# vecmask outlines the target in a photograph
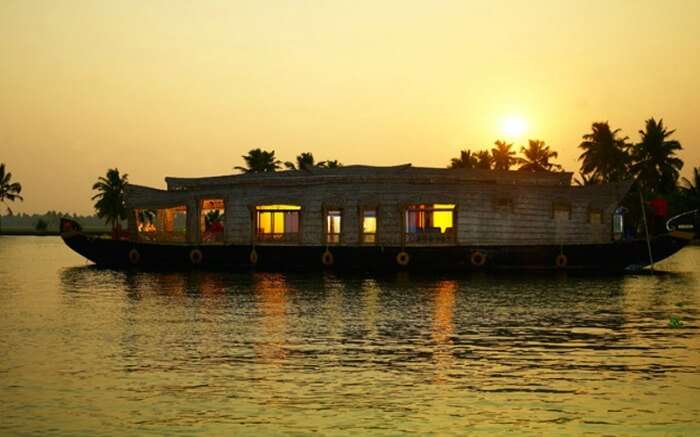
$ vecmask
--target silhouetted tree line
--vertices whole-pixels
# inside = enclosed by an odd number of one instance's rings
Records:
[[[257,148],[249,151],[248,154],[242,156],[245,162],[245,167],[237,166],[233,169],[246,173],[254,173],[273,172],[282,168],[283,163],[275,157],[275,150],[269,151]],[[284,162],[284,168],[291,170],[303,170],[315,167],[320,168],[337,168],[343,166],[338,160],[329,160],[316,162],[312,153],[308,152],[303,152],[297,156],[294,162],[290,161]]]
[[[59,224],[61,218],[69,218],[78,222],[86,228],[95,229],[105,229],[105,221],[96,215],[81,215],[74,213],[55,211],[48,211],[40,215],[36,213],[32,214],[22,213],[4,215],[2,218],[3,222],[3,228],[7,230],[16,229],[35,229],[39,231],[51,230],[57,232]]]
[[[644,129],[639,130],[639,142],[630,142],[629,137],[621,135],[621,129],[612,129],[607,121],[592,123],[591,132],[584,134],[578,148],[584,150],[579,157],[581,164],[579,174],[573,181],[578,185],[586,185],[634,180],[633,192],[637,197],[640,191],[646,197],[664,198],[670,202],[672,213],[700,208],[700,199],[698,195],[698,189],[700,167],[694,169],[691,179],[679,178],[679,173],[685,163],[676,155],[683,148],[679,142],[670,138],[676,131],[665,128],[662,118],[657,122],[653,117],[645,121]],[[520,171],[536,172],[541,171],[561,171],[563,167],[552,162],[559,155],[539,140],[528,140],[528,146],[519,148],[521,156],[517,157],[512,145],[500,140],[495,142],[495,146],[489,150],[472,151],[468,149],[461,150],[459,157],[453,158],[447,168],[479,168],[501,170],[516,169]]]

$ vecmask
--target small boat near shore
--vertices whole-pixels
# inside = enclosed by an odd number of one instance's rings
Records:
[[[134,185],[127,186],[128,233],[118,239],[97,238],[83,233],[78,222],[62,218],[60,235],[69,247],[99,266],[118,268],[171,269],[214,268],[232,270],[332,270],[456,272],[482,270],[561,270],[619,272],[640,269],[675,254],[693,239],[696,229],[690,224],[679,230],[675,222],[667,224],[667,232],[643,239],[629,238],[624,233],[624,218],[618,207],[630,188],[631,182],[572,187],[570,173],[423,168],[409,165],[389,167],[353,166],[196,178],[166,178],[167,190]]]

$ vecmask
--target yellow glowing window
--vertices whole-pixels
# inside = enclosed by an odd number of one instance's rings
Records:
[[[256,206],[256,210],[282,210],[297,211],[301,210],[301,206],[295,205],[276,204],[273,204],[269,205],[260,205]]]
[[[454,214],[455,204],[418,204],[411,205],[406,209],[405,220],[406,232],[411,234],[418,233],[437,233],[444,234],[452,232],[454,225]]]
[[[377,211],[374,209],[363,209],[362,224],[362,241],[366,243],[373,243],[376,241],[377,223]]]
[[[282,238],[286,235],[293,234],[298,234],[300,222],[300,213],[301,207],[296,205],[266,205],[256,206],[256,234],[264,236],[270,236],[274,238]]]
[[[602,212],[599,210],[589,210],[589,223],[592,224],[602,224]]]

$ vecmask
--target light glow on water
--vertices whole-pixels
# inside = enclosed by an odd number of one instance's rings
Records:
[[[108,434],[179,433],[282,434],[286,433],[351,434],[504,434],[512,431],[539,434],[640,434],[646,432],[687,436],[699,432],[700,346],[697,327],[700,313],[700,247],[690,247],[656,268],[672,272],[655,275],[596,277],[556,275],[478,275],[436,278],[405,275],[377,278],[251,273],[127,273],[92,268],[54,237],[0,237],[0,376],[1,434],[22,432],[84,434],[99,430]],[[674,330],[667,326],[670,315],[679,316],[685,326]]]

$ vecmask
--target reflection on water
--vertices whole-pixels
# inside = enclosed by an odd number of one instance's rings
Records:
[[[700,347],[697,330],[700,310],[700,248],[688,248],[664,264],[667,274],[601,277],[556,275],[472,275],[461,277],[390,276],[382,277],[253,273],[162,273],[118,272],[85,266],[55,239],[3,238],[0,248],[0,403],[2,410],[1,433],[27,431],[81,433],[103,428],[107,433],[237,432],[242,434],[312,432],[324,434],[398,434],[408,431],[442,434],[526,432],[549,433],[638,434],[644,432],[687,434],[699,433]],[[670,316],[679,316],[685,325],[678,330],[667,327]]]

